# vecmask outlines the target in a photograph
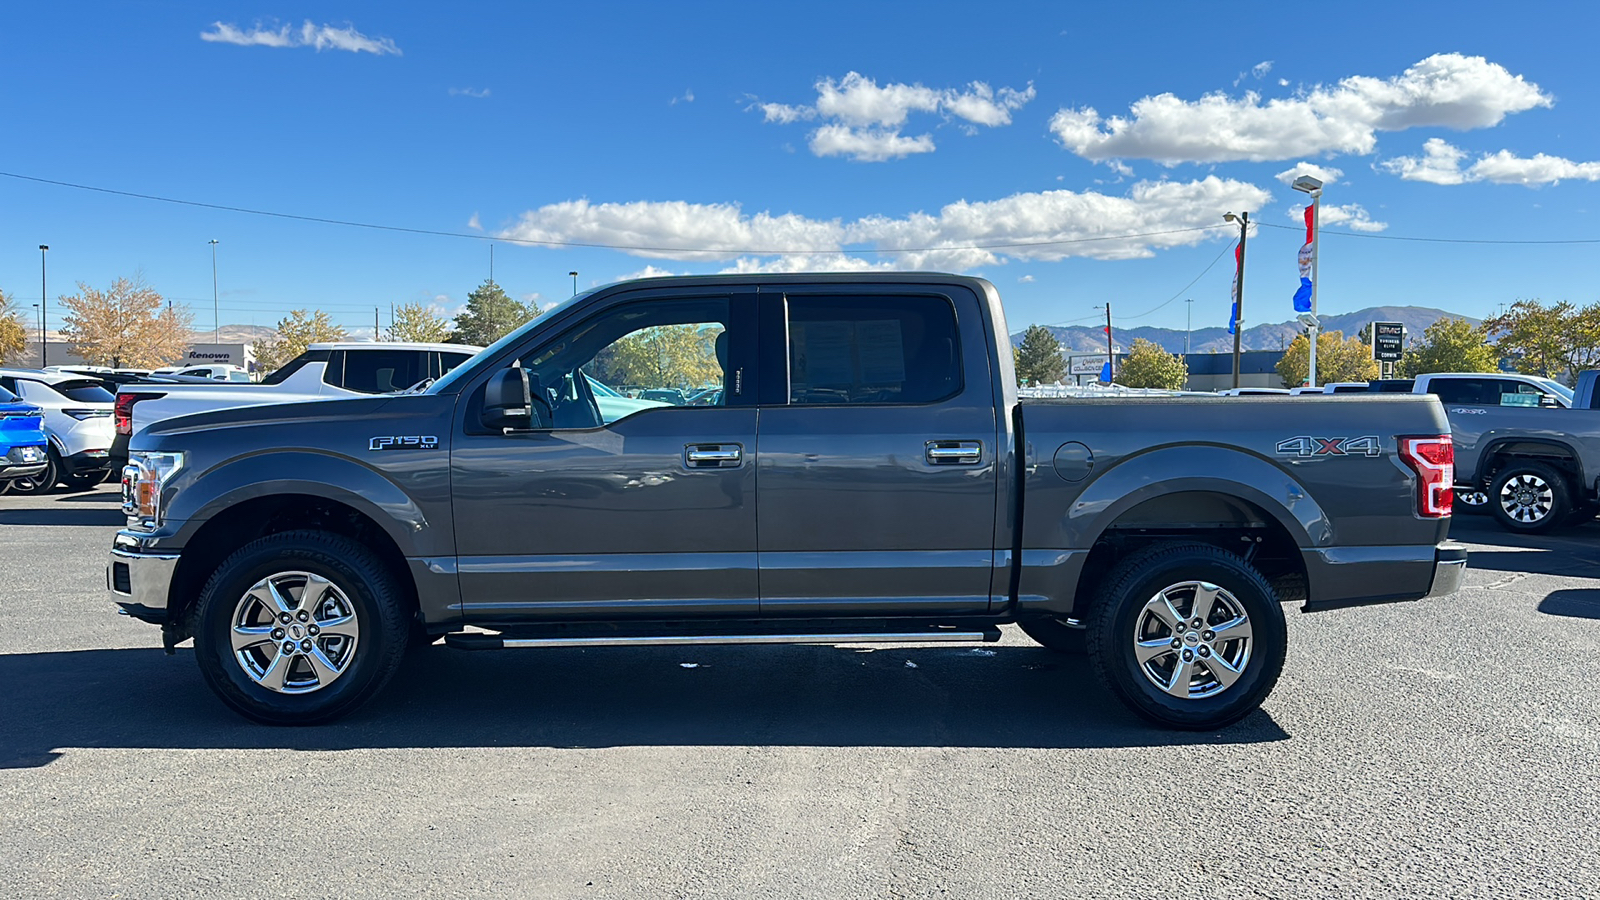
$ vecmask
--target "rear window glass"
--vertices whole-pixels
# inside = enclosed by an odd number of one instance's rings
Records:
[[[267,385],[279,384],[300,369],[313,362],[325,362],[329,360],[331,351],[327,350],[311,350],[302,354],[262,379],[262,384]]]
[[[930,403],[954,395],[961,387],[960,364],[954,307],[943,297],[801,297],[788,300],[790,404]]]
[[[404,390],[428,378],[426,353],[414,350],[363,350],[346,352],[342,386],[347,390],[363,393],[374,394]]]
[[[58,383],[50,385],[55,391],[76,402],[93,403],[113,403],[116,397],[95,381],[85,380]]]

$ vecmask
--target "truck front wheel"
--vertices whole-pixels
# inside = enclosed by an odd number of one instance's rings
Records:
[[[392,574],[374,553],[347,537],[319,531],[295,531],[271,535],[249,543],[226,558],[210,578],[199,599],[195,632],[196,657],[206,682],[228,706],[245,717],[268,725],[307,725],[325,723],[345,715],[375,695],[393,675],[404,654],[410,618]]]
[[[1117,697],[1143,718],[1164,726],[1195,730],[1212,730],[1232,724],[1259,707],[1274,686],[1283,668],[1288,635],[1282,609],[1270,585],[1257,570],[1235,555],[1206,544],[1173,542],[1150,546],[1119,560],[1093,602],[1087,628],[1088,656],[1098,676]]]
[[[1571,507],[1566,478],[1558,469],[1544,463],[1525,461],[1509,464],[1496,474],[1489,491],[1490,507],[1495,518],[1506,530],[1522,533],[1545,533],[1565,524]]]

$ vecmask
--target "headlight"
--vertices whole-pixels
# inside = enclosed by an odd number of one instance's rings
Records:
[[[185,454],[178,452],[150,452],[136,451],[129,454],[129,464],[123,468],[122,476],[123,512],[131,518],[137,518],[142,526],[153,528],[160,523],[162,514],[161,499],[164,486],[182,469]]]

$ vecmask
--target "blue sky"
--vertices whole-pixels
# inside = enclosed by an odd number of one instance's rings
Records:
[[[1119,323],[1183,328],[1190,296],[1196,327],[1226,322],[1232,266],[1223,212],[1248,209],[1260,227],[1247,245],[1246,324],[1289,320],[1297,276],[1296,194],[1285,183],[1304,162],[1327,174],[1319,311],[1418,303],[1481,317],[1520,297],[1595,302],[1598,244],[1450,244],[1384,238],[1546,241],[1600,239],[1600,110],[1591,46],[1600,15],[1596,4],[1249,4],[536,4],[262,3],[25,4],[8,9],[0,36],[0,111],[7,128],[0,169],[0,287],[27,313],[39,298],[40,243],[47,243],[51,328],[60,327],[57,295],[142,270],[155,289],[193,307],[197,331],[212,327],[210,239],[216,238],[222,323],[271,324],[293,307],[324,308],[355,333],[392,304],[424,300],[452,313],[489,272],[512,294],[556,303],[580,288],[647,273],[906,267],[961,271],[990,278],[1002,292],[1011,324],[1087,322],[1109,300]],[[465,235],[422,235],[253,215],[41,184],[12,175],[261,211]]]

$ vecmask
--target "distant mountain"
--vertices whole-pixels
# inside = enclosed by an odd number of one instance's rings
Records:
[[[1413,339],[1420,339],[1425,328],[1442,317],[1463,318],[1476,326],[1481,320],[1434,308],[1414,306],[1388,306],[1369,308],[1346,314],[1322,316],[1323,331],[1341,331],[1347,336],[1354,336],[1371,321],[1402,322]],[[1240,347],[1244,350],[1278,350],[1286,348],[1304,329],[1297,321],[1259,325],[1243,330]],[[1113,318],[1113,337],[1120,352],[1130,348],[1135,339],[1142,338],[1158,344],[1171,353],[1183,353],[1186,333],[1182,330],[1143,326],[1128,328],[1119,327]],[[1069,353],[1103,353],[1105,348],[1104,326],[1046,326]],[[1190,335],[1190,353],[1232,352],[1233,339],[1224,326],[1195,329]],[[1020,343],[1023,330],[1011,334],[1013,346]]]

